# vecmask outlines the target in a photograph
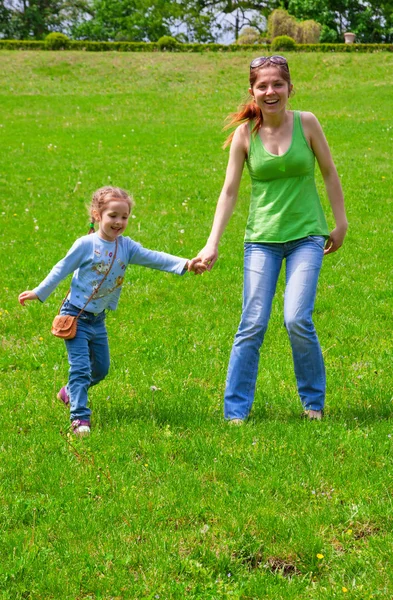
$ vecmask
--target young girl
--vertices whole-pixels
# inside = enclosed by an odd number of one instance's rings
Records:
[[[224,418],[236,424],[241,424],[249,415],[254,399],[260,348],[267,328],[279,273],[285,258],[286,264],[286,284],[284,304],[284,319],[290,340],[299,395],[307,418],[321,420],[325,398],[325,373],[323,357],[312,319],[318,279],[323,257],[339,249],[346,235],[347,223],[341,186],[328,144],[318,121],[312,113],[287,110],[287,105],[292,86],[287,60],[280,55],[255,58],[250,64],[249,83],[250,101],[234,115],[231,124],[239,125],[228,141],[231,145],[225,182],[218,201],[212,229],[206,245],[197,257],[204,259],[210,271],[218,256],[218,244],[235,206],[245,161],[252,180],[251,202],[245,238],[243,310],[239,328],[236,334],[229,363],[224,401]],[[320,168],[335,220],[335,228],[329,232],[315,184],[314,171],[315,157]]]
[[[109,369],[109,349],[105,322],[106,310],[116,310],[126,269],[129,264],[135,264],[181,275],[188,270],[201,274],[207,267],[199,260],[193,262],[165,253],[145,249],[138,243],[122,235],[127,226],[134,200],[121,188],[107,186],[99,189],[94,193],[90,209],[93,234],[77,239],[65,257],[55,265],[49,274],[38,287],[31,291],[25,291],[19,295],[19,304],[24,305],[27,300],[36,300],[45,301],[63,279],[73,271],[71,288],[61,309],[61,315],[77,315],[84,308],[78,319],[76,338],[65,340],[70,364],[68,384],[60,389],[58,397],[63,403],[70,406],[71,427],[76,435],[88,435],[90,431],[90,410],[88,406],[88,389],[105,378]],[[98,222],[100,228],[94,234],[94,222]],[[106,273],[106,279],[100,284]]]

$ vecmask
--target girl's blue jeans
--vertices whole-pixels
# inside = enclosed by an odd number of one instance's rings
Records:
[[[270,316],[273,299],[282,263],[286,258],[286,283],[284,301],[284,321],[290,340],[299,396],[305,409],[321,410],[324,406],[326,381],[323,357],[312,319],[318,279],[322,263],[325,238],[321,236],[310,236],[285,243],[245,243],[243,306],[240,324],[236,334],[229,362],[224,401],[224,417],[229,420],[236,418],[245,419],[249,415],[254,399],[260,351]]]
[[[69,377],[67,386],[67,392],[70,398],[70,414],[71,422],[75,419],[84,420],[90,420],[91,411],[88,407],[88,391],[90,387],[95,385],[105,378],[109,369],[110,360],[107,333],[105,323],[105,311],[95,314],[84,311],[78,319],[76,338],[65,341],[68,355],[69,366]],[[67,301],[62,305],[61,314],[77,315],[80,310]]]

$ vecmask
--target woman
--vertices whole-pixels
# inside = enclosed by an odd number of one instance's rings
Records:
[[[298,391],[304,410],[303,415],[310,419],[322,419],[326,382],[323,358],[312,320],[317,284],[323,257],[341,248],[348,227],[341,185],[326,139],[317,118],[311,113],[288,110],[287,103],[293,88],[286,58],[281,56],[257,57],[250,65],[250,101],[234,114],[230,125],[239,125],[226,142],[231,146],[225,181],[217,205],[212,229],[206,245],[199,254],[210,270],[217,259],[219,241],[234,210],[245,161],[252,180],[251,202],[245,237],[243,312],[231,353],[226,384],[224,407],[224,417],[235,424],[242,424],[249,415],[254,399],[260,349],[271,313],[271,307],[282,262],[286,258],[286,284],[284,306],[284,318],[291,345]],[[315,157],[321,171],[336,224],[330,234],[316,188],[314,175]]]

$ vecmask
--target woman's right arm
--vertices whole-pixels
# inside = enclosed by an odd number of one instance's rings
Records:
[[[214,265],[218,257],[218,247],[221,237],[230,218],[234,210],[236,202],[245,160],[248,152],[249,140],[249,130],[248,123],[244,123],[236,129],[231,145],[225,180],[217,204],[211,232],[204,248],[199,252],[198,257],[190,261],[190,269],[193,262],[201,259],[207,265],[207,269],[210,271]]]

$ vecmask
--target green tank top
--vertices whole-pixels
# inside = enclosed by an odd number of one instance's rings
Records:
[[[250,135],[250,146],[247,160],[252,186],[249,215],[245,235],[245,242],[254,242],[283,243],[312,235],[320,235],[328,237],[329,231],[315,184],[315,157],[304,135],[299,111],[294,111],[294,119],[292,139],[289,149],[280,157],[267,151],[258,133]],[[250,130],[254,126],[250,122]]]

